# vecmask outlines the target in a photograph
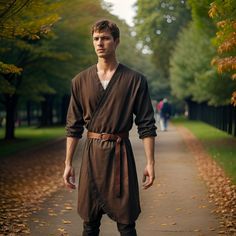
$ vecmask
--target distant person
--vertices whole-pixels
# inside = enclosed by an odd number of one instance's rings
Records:
[[[103,20],[96,23],[92,28],[92,36],[94,48],[98,58],[98,62],[94,65],[78,74],[72,81],[71,99],[68,111],[66,128],[67,132],[67,142],[65,168],[63,178],[66,186],[73,189],[76,188],[74,181],[75,179],[75,171],[72,165],[72,161],[78,141],[81,137],[85,126],[88,132],[83,150],[78,189],[78,212],[84,221],[84,225],[83,236],[95,236],[99,235],[100,222],[103,214],[107,214],[112,219],[117,222],[117,226],[119,231],[122,236],[136,236],[135,222],[140,213],[140,205],[138,183],[134,158],[129,136],[129,132],[133,124],[133,115],[135,115],[135,123],[138,128],[139,137],[143,142],[147,161],[144,168],[143,179],[143,188],[146,189],[152,186],[155,177],[154,164],[154,145],[156,133],[156,129],[153,109],[148,89],[147,81],[143,75],[118,62],[116,58],[116,48],[118,47],[120,39],[119,34],[119,28],[112,22],[107,20]]]
[[[162,109],[163,103],[163,99],[161,99],[156,105],[156,120],[159,125],[158,126],[160,125],[161,130],[163,129],[162,126],[163,128],[163,123],[161,118],[160,117],[161,107]]]
[[[163,105],[163,99],[159,101],[156,106],[156,110],[159,114],[161,110]]]
[[[164,98],[163,100],[163,104],[160,112],[161,124],[162,122],[161,129],[163,131],[167,131],[168,127],[168,123],[171,116],[171,106],[168,101],[167,98]]]

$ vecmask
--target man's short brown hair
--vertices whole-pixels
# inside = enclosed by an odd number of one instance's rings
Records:
[[[114,23],[108,20],[100,20],[98,21],[92,26],[92,30],[91,31],[93,36],[94,32],[109,31],[113,37],[114,41],[115,40],[120,38],[120,31],[117,25]]]

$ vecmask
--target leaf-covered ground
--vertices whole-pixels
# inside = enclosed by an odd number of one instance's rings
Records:
[[[42,202],[54,192],[63,186],[62,176],[64,165],[65,148],[63,140],[52,145],[49,144],[41,149],[40,148],[34,151],[27,151],[17,155],[4,158],[1,158],[0,163],[0,195],[1,193],[0,202],[1,207],[0,210],[0,235],[9,235],[13,236],[15,235],[30,234],[30,231],[27,225],[28,217],[34,212],[38,211]]]
[[[190,150],[194,155],[196,159],[199,171],[201,176],[207,185],[209,190],[209,197],[210,201],[214,202],[217,207],[215,211],[217,213],[221,216],[222,220],[222,224],[226,230],[225,229],[220,232],[224,235],[236,235],[236,186],[232,182],[225,174],[223,170],[206,152],[201,142],[187,129],[181,126],[178,126],[178,130],[182,135],[186,144]]]

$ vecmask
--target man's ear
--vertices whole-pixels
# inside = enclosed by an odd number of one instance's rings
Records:
[[[118,44],[119,46],[120,40],[118,37],[115,41],[116,45],[117,48]]]

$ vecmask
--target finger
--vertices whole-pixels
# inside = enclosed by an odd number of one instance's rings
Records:
[[[76,189],[76,185],[74,183],[68,182],[66,183],[66,187],[67,187],[71,189]]]
[[[76,189],[76,185],[71,183],[68,183],[67,187],[71,189]]]
[[[150,183],[150,178],[151,177],[147,176],[146,175],[145,182],[143,182],[143,187],[144,187]]]
[[[144,182],[143,180],[143,185],[149,184],[149,183],[154,181],[155,177],[155,176],[144,175],[143,178]]]
[[[71,189],[76,189],[76,185],[75,185],[73,180],[73,176],[69,177],[65,177],[64,175],[63,179],[64,177],[64,182],[65,186]],[[71,177],[72,181],[71,183],[70,179]]]
[[[75,181],[75,173],[74,168],[69,179],[69,182],[74,190],[76,188]]]
[[[143,190],[144,188],[145,190],[152,186],[153,185],[153,181],[152,183],[148,183],[147,185],[143,186]]]
[[[154,177],[149,177],[147,181],[144,183],[143,188],[146,189],[152,186],[154,181]]]

